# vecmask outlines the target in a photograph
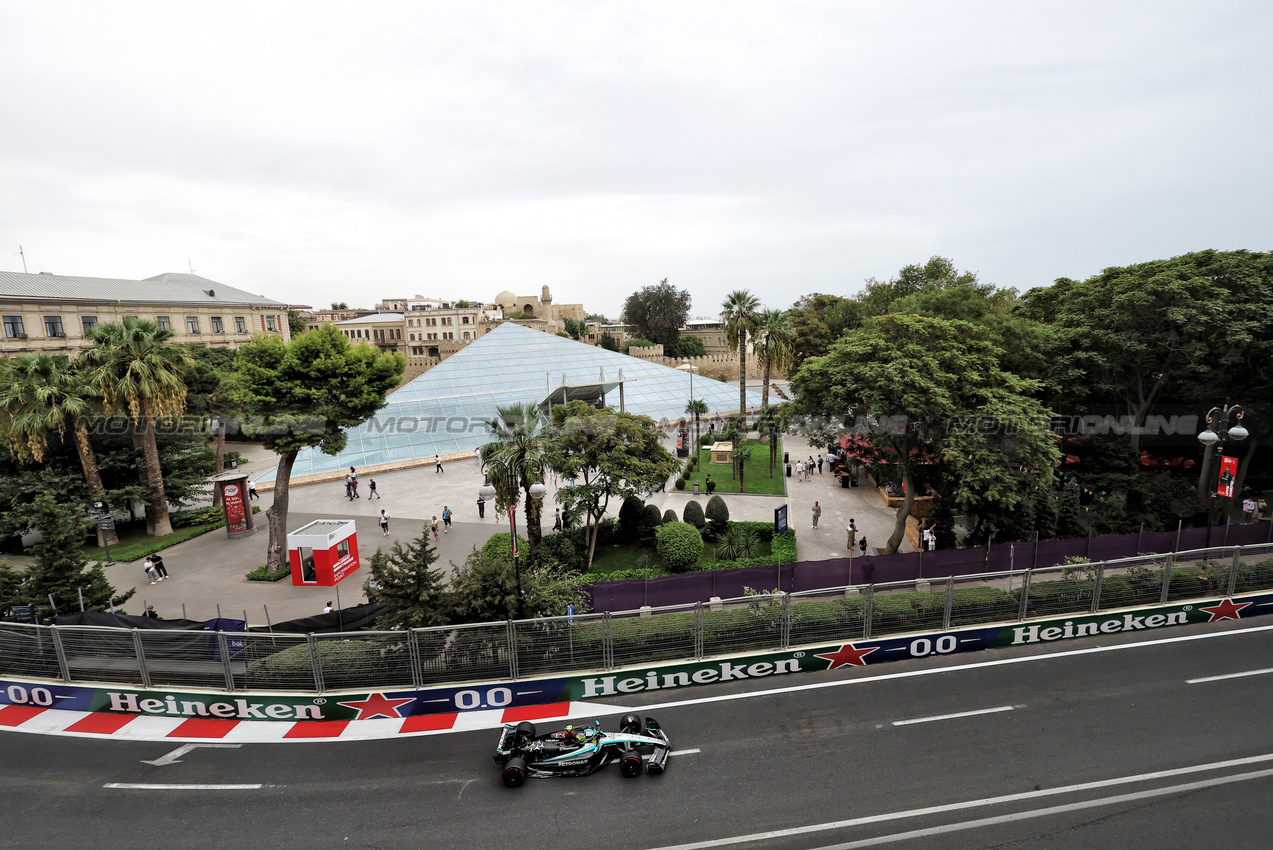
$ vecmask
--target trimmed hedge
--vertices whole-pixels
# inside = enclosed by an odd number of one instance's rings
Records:
[[[685,506],[682,517],[683,521],[692,525],[701,531],[705,524],[705,518],[702,507],[697,500],[690,500]]]
[[[703,540],[696,528],[689,524],[677,521],[674,512],[668,511],[673,517],[658,529],[656,549],[662,566],[674,572],[684,572],[696,564],[704,548]]]
[[[512,563],[512,555],[511,536],[509,532],[500,532],[491,536],[481,549],[482,558],[489,561],[496,560],[501,560],[507,563]],[[518,552],[519,556],[529,551],[528,542],[519,534],[517,538]]]

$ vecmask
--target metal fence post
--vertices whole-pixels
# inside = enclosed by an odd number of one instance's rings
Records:
[[[407,633],[407,640],[413,687],[419,689],[424,686],[420,654],[418,644],[418,629],[410,629]]]
[[[217,635],[219,648],[223,665],[227,691],[231,691],[235,690],[235,685],[228,641],[226,637],[226,633],[218,630]]]
[[[1168,600],[1171,575],[1175,557],[1175,553],[1169,553],[1164,564],[1163,573],[1163,580],[1160,597],[1160,604],[1166,604]]]
[[[785,651],[789,648],[790,637],[791,611],[790,593],[783,596],[782,607],[782,614],[780,630],[780,648]]]
[[[510,680],[516,681],[518,677],[518,659],[515,621],[511,620],[507,621],[506,631],[508,648]]]
[[[139,629],[132,629],[133,646],[142,682],[142,686],[147,689],[151,688],[151,683],[145,659],[144,652]]]
[[[1234,549],[1230,570],[1226,596],[1232,597],[1235,591],[1238,571],[1240,562],[1241,547],[1239,546]]]
[[[48,627],[51,634],[60,670],[64,683],[69,683],[72,681],[64,647],[62,643],[58,625]]]
[[[1105,561],[1096,565],[1096,573],[1094,582],[1092,602],[1090,608],[1090,613],[1095,613],[1099,611],[1101,593],[1105,568]]]
[[[874,604],[874,584],[866,585],[865,592],[865,598],[863,632],[863,639],[869,639],[871,636],[871,632]]]
[[[1026,572],[1023,578],[1020,593],[1020,599],[1018,617],[1018,621],[1024,621],[1028,614],[1029,592],[1033,574],[1033,569]]]
[[[318,651],[316,637],[312,632],[307,635],[307,643],[310,655],[316,692],[321,694],[325,690],[320,660]]]
[[[954,575],[948,577],[946,589],[946,594],[943,618],[943,630],[949,630],[950,628],[953,603],[954,581]]]
[[[702,602],[695,602],[694,617],[694,660],[701,660],[704,654],[705,640],[705,616]]]
[[[602,657],[604,669],[609,670],[615,666],[614,661],[614,652],[613,619],[610,611],[605,611],[603,618],[603,650]]]

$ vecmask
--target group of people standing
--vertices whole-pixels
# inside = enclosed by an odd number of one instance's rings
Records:
[[[345,480],[346,495],[349,501],[362,497],[358,492],[358,478],[355,467],[351,466]],[[381,499],[375,480],[371,478],[368,483],[368,499],[374,498]]]
[[[143,566],[144,570],[152,585],[169,577],[161,554],[155,554],[146,557]]]
[[[811,481],[811,476],[815,468],[820,475],[823,473],[824,456],[820,454],[815,457],[811,455],[805,460],[797,460],[794,469],[795,476],[796,480],[806,482]]]

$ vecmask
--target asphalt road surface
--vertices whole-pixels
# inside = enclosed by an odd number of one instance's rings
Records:
[[[491,755],[498,735],[488,732],[366,742],[274,744],[195,748],[168,764],[151,765],[181,745],[0,734],[0,847],[166,848],[246,846],[280,848],[514,847],[519,848],[859,847],[954,848],[1267,848],[1273,837],[1273,627],[1234,623],[1181,629],[1140,642],[1129,635],[836,671],[831,673],[634,696],[629,703],[661,721],[676,751],[664,776],[624,780],[613,766],[589,778],[532,780],[519,790],[503,789]]]

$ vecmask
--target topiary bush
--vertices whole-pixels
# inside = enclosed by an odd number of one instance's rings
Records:
[[[557,564],[572,570],[581,570],[586,567],[586,547],[580,547],[576,538],[582,536],[583,529],[543,535],[536,549],[535,556],[535,564]]]
[[[651,505],[644,506],[644,511],[642,517],[642,525],[649,528],[656,528],[663,523],[663,516],[656,505]]]
[[[675,488],[679,491],[685,490],[686,485],[686,478],[678,478],[675,483]]]
[[[705,526],[705,518],[702,506],[697,500],[690,500],[686,505],[683,512],[683,521],[691,525],[700,530]]]
[[[662,520],[663,524],[678,522],[679,520],[674,510],[668,509],[663,513]]]
[[[513,559],[510,541],[510,532],[501,532],[493,535],[483,546],[481,550],[481,557],[489,561],[501,561],[512,564]],[[517,540],[518,554],[522,555],[529,551],[527,540],[519,534]]]
[[[643,501],[634,495],[624,498],[618,514],[619,529],[620,539],[625,542],[632,542],[637,538],[640,532],[641,519],[644,507]]]
[[[708,502],[705,513],[706,519],[711,523],[713,530],[718,534],[723,532],[729,521],[729,510],[723,498],[719,495],[713,495]]]
[[[661,526],[656,533],[656,551],[663,566],[674,572],[684,572],[696,564],[702,553],[704,545],[700,534],[692,525],[674,520]]]

